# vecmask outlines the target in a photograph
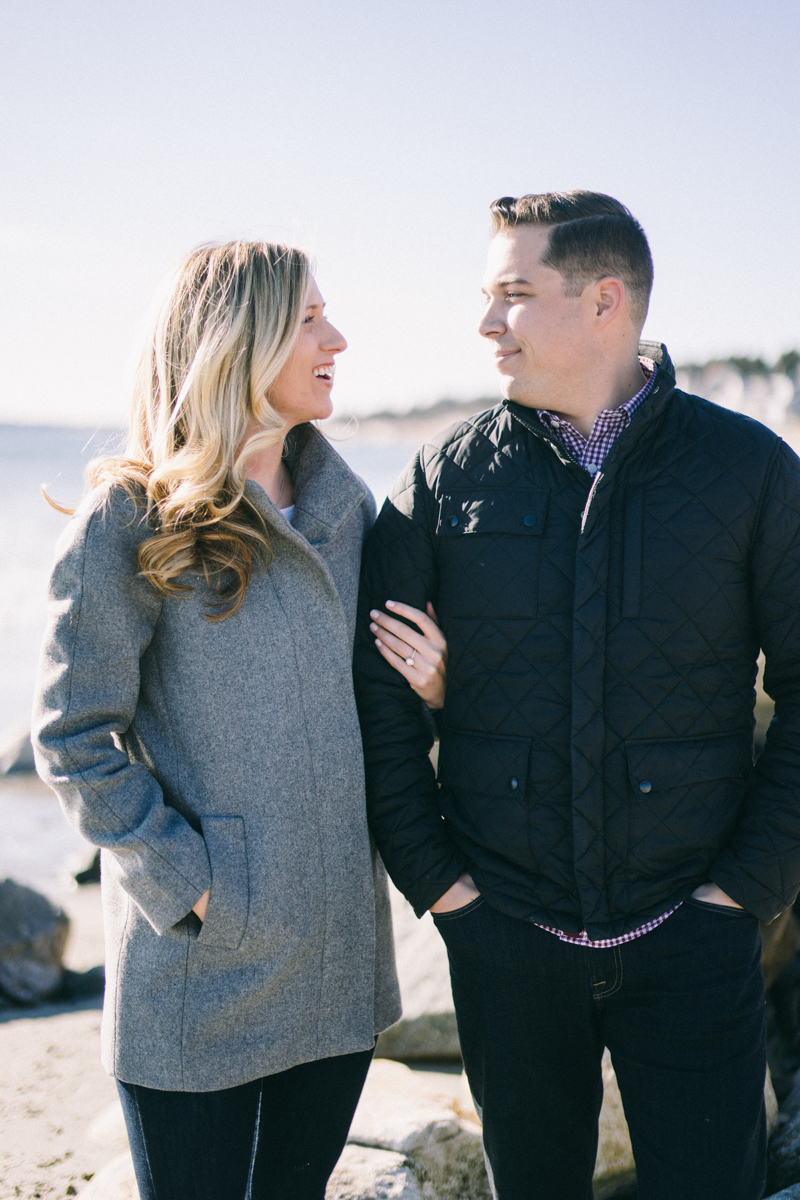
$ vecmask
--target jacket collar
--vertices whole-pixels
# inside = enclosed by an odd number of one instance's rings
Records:
[[[287,438],[287,462],[293,479],[295,512],[290,526],[261,487],[252,481],[248,481],[245,489],[247,497],[274,530],[299,533],[313,546],[318,548],[330,541],[367,495],[366,485],[357,477],[316,428],[308,424],[295,428]]]
[[[631,423],[615,441],[606,460],[616,460],[620,452],[627,452],[643,431],[662,410],[665,402],[675,389],[676,382],[675,369],[664,343],[649,341],[639,341],[638,355],[650,358],[656,365],[656,378],[650,393]],[[562,462],[584,469],[534,414],[536,410],[509,400],[504,400],[503,404],[530,432],[548,442]],[[602,473],[606,473],[605,462]]]

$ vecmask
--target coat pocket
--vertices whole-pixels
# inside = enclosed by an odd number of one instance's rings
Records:
[[[445,728],[441,737],[439,760],[439,779],[441,786],[441,805],[443,814],[472,846],[490,850],[517,861],[529,863],[529,815],[527,797],[528,767],[531,739],[450,730]]]
[[[630,781],[638,798],[677,788],[708,783],[725,778],[743,780],[752,764],[751,736],[743,734],[727,734],[703,738],[669,739],[654,741],[629,740],[626,744]]]
[[[631,790],[628,839],[628,867],[631,875],[683,871],[690,875],[699,875],[727,840],[733,827],[752,763],[751,739],[748,732],[700,738],[628,741],[625,745]]]
[[[244,819],[239,816],[208,816],[201,818],[202,831],[206,844],[211,867],[212,879],[208,909],[195,945],[224,949],[237,949],[241,943],[247,926],[249,903],[249,880]]]
[[[441,497],[437,529],[439,564],[439,604],[451,618],[534,618],[537,612],[539,568],[549,495],[548,490],[531,488],[507,489],[494,488],[451,491]]]

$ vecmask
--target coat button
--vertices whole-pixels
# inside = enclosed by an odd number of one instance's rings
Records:
[[[509,782],[510,789],[515,790],[519,787],[517,778],[512,777]]]
[[[536,522],[536,516],[529,514],[524,517],[524,524],[528,527],[532,527]]]
[[[451,527],[455,527],[459,524],[459,520],[458,516],[454,515],[449,518],[449,524]]]
[[[646,780],[639,782],[639,790],[643,793],[647,794],[652,790],[652,786],[650,782]]]

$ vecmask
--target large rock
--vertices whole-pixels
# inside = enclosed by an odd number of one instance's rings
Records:
[[[770,924],[761,924],[762,949],[761,964],[767,989],[775,982],[792,957],[800,941],[800,925],[791,908],[782,911]]]
[[[0,775],[5,775],[17,772],[31,772],[35,770],[35,765],[29,727],[27,723],[3,734],[0,738]]]
[[[376,1056],[406,1061],[421,1059],[460,1059],[460,1050],[451,990],[447,954],[442,940],[429,913],[419,921],[409,904],[397,890],[390,887],[397,963],[403,1009],[401,1020],[379,1036]]]
[[[372,1065],[348,1138],[349,1143],[390,1151],[404,1156],[425,1182],[425,1195],[432,1200],[489,1200],[490,1194],[484,1164],[481,1129],[473,1112],[446,1091],[439,1092],[408,1067],[396,1062],[377,1060]]]
[[[593,1180],[595,1200],[600,1200],[635,1179],[635,1170],[628,1127],[616,1078],[607,1048],[603,1055],[602,1069],[604,1094],[599,1123],[598,1149]]]
[[[797,1073],[792,1090],[783,1102],[780,1118],[781,1122],[770,1141],[768,1155],[768,1186],[766,1195],[770,1196],[778,1189],[800,1184],[800,1072]]]
[[[428,1200],[421,1190],[419,1180],[402,1154],[356,1145],[347,1145],[329,1181],[325,1195],[326,1200]]]
[[[54,996],[61,988],[63,976],[62,958],[69,931],[69,917],[42,895],[9,879],[0,882],[0,993],[16,1004],[34,1004]]]

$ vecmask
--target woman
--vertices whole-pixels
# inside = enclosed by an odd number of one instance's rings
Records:
[[[108,981],[102,1031],[102,1063],[117,1078],[143,1200],[204,1200],[213,1197],[319,1200],[344,1143],[378,1033],[400,1016],[385,875],[370,846],[365,819],[360,738],[351,686],[351,652],[361,543],[375,511],[370,493],[309,422],[330,415],[335,358],[347,345],[325,316],[319,291],[301,251],[264,243],[233,243],[194,251],[177,268],[145,348],[135,388],[132,425],[125,456],[93,464],[90,492],[64,533],[54,570],[35,721],[38,769],[59,794],[69,819],[102,850]],[[442,639],[429,617],[410,609],[422,631],[404,657],[387,650],[422,698],[436,708],[443,695]]]

